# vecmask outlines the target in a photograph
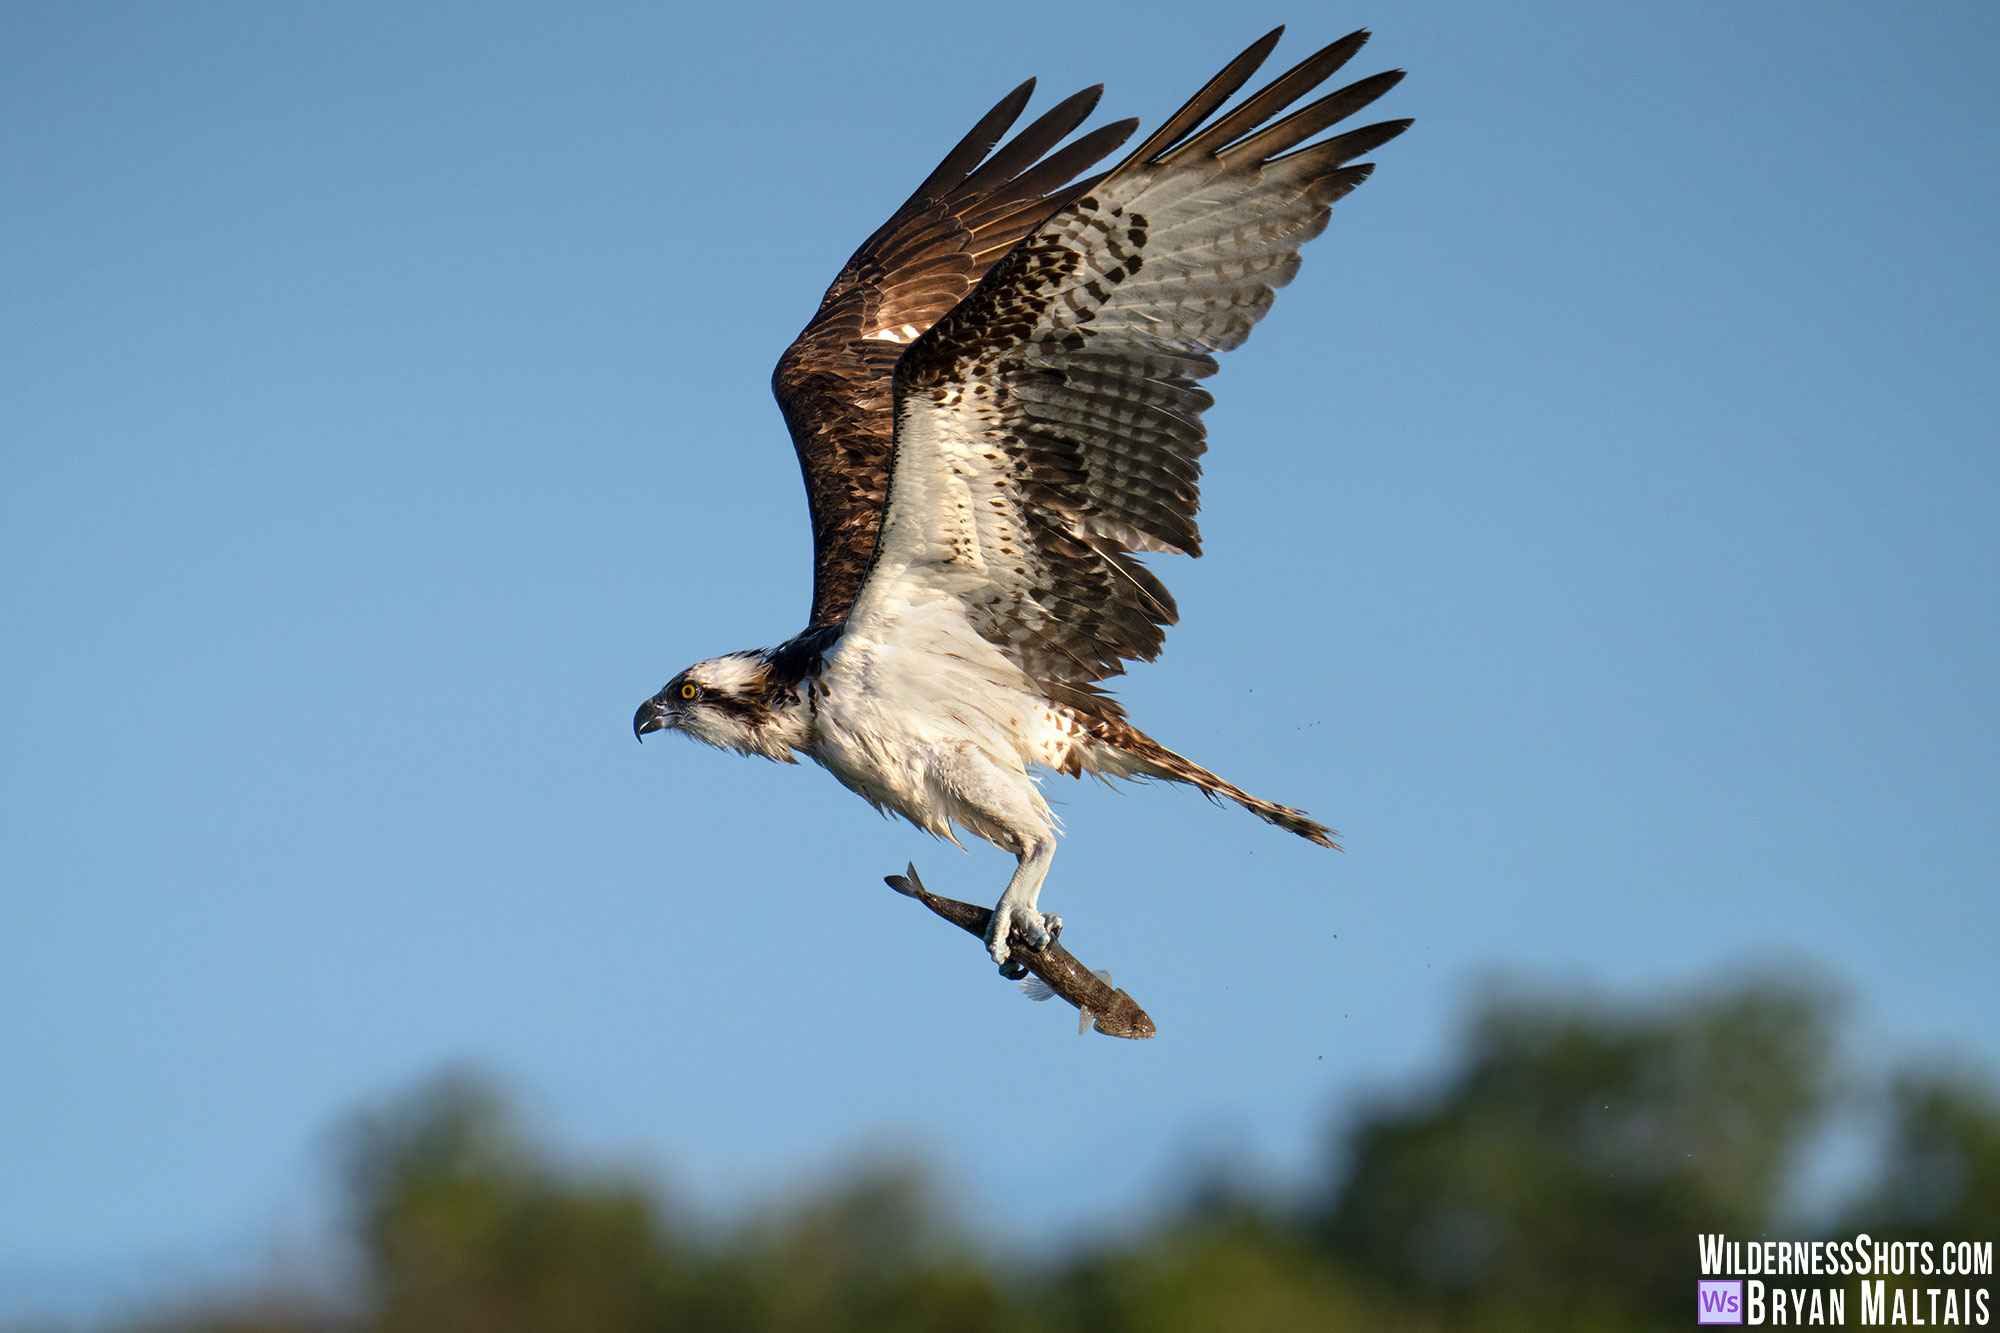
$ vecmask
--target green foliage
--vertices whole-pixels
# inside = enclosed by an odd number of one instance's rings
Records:
[[[1833,1092],[1834,1008],[1823,991],[1767,979],[1663,1009],[1631,1012],[1573,999],[1495,998],[1475,1018],[1463,1059],[1426,1094],[1365,1108],[1344,1137],[1345,1170],[1310,1189],[1303,1206],[1273,1204],[1222,1181],[1206,1197],[1143,1233],[1034,1269],[1009,1268],[984,1254],[954,1224],[919,1167],[880,1162],[726,1231],[679,1215],[639,1178],[561,1165],[523,1133],[496,1092],[471,1079],[445,1078],[350,1126],[345,1142],[358,1281],[341,1301],[251,1301],[211,1314],[154,1321],[161,1333],[987,1333],[1208,1333],[1257,1329],[1558,1330],[1685,1328],[1699,1232],[1757,1236],[1772,1225],[1793,1162]],[[1912,1239],[1988,1239],[2000,1230],[2000,1097],[1976,1075],[1929,1073],[1903,1075],[1887,1092],[1889,1141],[1876,1179],[1834,1227]]]
[[[1927,1069],[1908,1071],[1894,1081],[1889,1093],[1891,1125],[1888,1150],[1878,1183],[1851,1211],[1846,1229],[1905,1239],[1935,1240],[2000,1239],[2000,1094],[1990,1080],[1971,1070]]]
[[[1325,1206],[1319,1231],[1334,1253],[1418,1303],[1451,1313],[1455,1323],[1507,1324],[1510,1311],[1532,1311],[1543,1327],[1625,1327],[1640,1310],[1677,1325],[1685,1323],[1694,1240],[1701,1230],[1756,1234],[1772,1216],[1790,1157],[1823,1105],[1830,1048],[1829,1003],[1815,991],[1763,981],[1666,1012],[1628,1014],[1530,999],[1497,1000],[1478,1018],[1463,1068],[1432,1097],[1365,1113],[1350,1139],[1351,1172]]]
[[[360,1121],[349,1133],[350,1170],[356,1197],[356,1226],[370,1280],[368,1328],[379,1333],[551,1333],[582,1328],[647,1330],[673,1327],[661,1318],[687,1282],[686,1265],[646,1192],[634,1182],[565,1177],[539,1159],[493,1092],[461,1077],[434,1084],[384,1116]]]
[[[1044,1307],[1046,1327],[1087,1333],[1233,1333],[1237,1330],[1419,1327],[1364,1297],[1352,1275],[1335,1264],[1296,1227],[1272,1217],[1247,1215],[1231,1219],[1167,1227],[1135,1244],[1102,1253],[1078,1263],[1061,1275]]]

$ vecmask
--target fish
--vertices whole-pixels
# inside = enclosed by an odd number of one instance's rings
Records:
[[[1011,962],[1019,962],[1052,993],[1079,1009],[1081,1031],[1086,1023],[1099,1034],[1129,1039],[1149,1039],[1158,1034],[1154,1020],[1123,990],[1112,987],[1109,972],[1094,972],[1083,965],[1060,943],[1061,918],[1053,916],[1045,918],[1051,941],[1041,952],[1032,952],[1016,931],[1010,939]],[[904,875],[885,875],[885,883],[897,892],[918,901],[940,917],[983,940],[992,916],[991,909],[936,895],[924,887],[912,862]],[[1033,998],[1048,998],[1028,989],[1024,981],[1023,989]]]
[[[1018,986],[1025,997],[1034,1002],[1045,1002],[1055,997],[1055,992],[1046,982],[1035,976],[1030,975],[1018,981]],[[1081,1036],[1089,1033],[1091,1021],[1095,1016],[1087,1006],[1080,1006],[1077,1034]],[[1109,986],[1114,984],[1111,973],[1104,969],[1093,969],[1093,975]]]

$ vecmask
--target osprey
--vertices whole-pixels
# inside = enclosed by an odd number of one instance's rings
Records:
[[[1036,903],[1054,853],[1056,822],[1037,787],[1037,771],[1183,782],[1329,848],[1331,832],[1299,811],[1251,795],[1141,733],[1100,683],[1159,652],[1176,603],[1137,554],[1199,554],[1198,487],[1214,354],[1239,346],[1298,267],[1300,247],[1325,229],[1331,207],[1373,169],[1353,162],[1409,126],[1399,119],[1308,142],[1389,90],[1402,72],[1379,73],[1297,107],[1367,41],[1363,31],[1338,40],[1218,116],[1273,49],[1283,28],[1252,44],[1114,168],[1078,181],[1137,128],[1124,120],[1057,147],[1094,109],[1101,87],[1075,94],[992,152],[1029,101],[1033,79],[994,106],[845,266],[776,368],[773,385],[802,467],[816,545],[810,625],[778,648],[729,654],[684,669],[637,709],[636,734],[671,728],[707,744],[788,763],[807,755],[868,801],[946,839],[960,828],[1018,856],[985,938],[990,955],[1011,976],[1009,932],[1039,951],[1050,937]]]

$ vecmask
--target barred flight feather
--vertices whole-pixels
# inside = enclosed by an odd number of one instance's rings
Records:
[[[1401,73],[1378,74],[1292,109],[1366,41],[1360,32],[1333,43],[1211,121],[1268,54],[1277,34],[1254,44],[1118,166],[1048,216],[907,350],[896,366],[896,450],[875,562],[852,613],[889,628],[897,600],[922,587],[961,598],[975,630],[1039,683],[1086,688],[1158,653],[1177,612],[1170,594],[1134,553],[1200,553],[1199,483],[1210,395],[1195,383],[1216,371],[1215,354],[1238,347],[1297,270],[1300,247],[1324,231],[1332,203],[1366,178],[1369,167],[1347,164],[1408,126],[1393,120],[1299,146],[1392,88]]]

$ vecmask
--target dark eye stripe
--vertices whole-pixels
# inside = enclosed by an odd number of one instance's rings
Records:
[[[771,712],[762,700],[755,697],[742,697],[726,695],[718,695],[711,700],[709,706],[723,714],[753,726],[763,726],[770,720]]]

